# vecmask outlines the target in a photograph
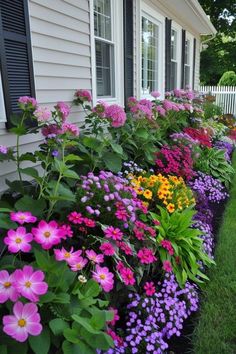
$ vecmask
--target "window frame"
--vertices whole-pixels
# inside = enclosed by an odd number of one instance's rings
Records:
[[[0,126],[2,122],[3,123],[6,123],[7,121],[6,109],[5,107],[4,94],[2,80],[2,75],[0,70]],[[5,124],[4,127],[5,129]],[[1,130],[1,125],[0,128]]]
[[[181,86],[181,49],[182,49],[181,45],[182,37],[181,38],[182,32],[182,27],[174,21],[172,19],[171,27],[171,31],[174,30],[177,34],[177,38],[176,55],[176,59],[174,62],[178,63],[177,64],[177,81],[176,79],[177,84],[175,88],[180,88]],[[171,57],[171,64],[173,60]]]
[[[190,45],[189,48],[189,64],[186,64],[184,59],[184,83],[185,81],[185,66],[188,66],[190,68],[189,71],[190,78],[189,79],[189,84],[188,84],[191,89],[193,86],[193,52],[193,46],[194,36],[188,32],[186,30],[186,37],[185,41],[189,40]],[[185,86],[184,89],[186,88]],[[184,50],[186,51],[186,49]],[[186,52],[185,53],[186,56]]]
[[[149,6],[142,2],[138,11],[138,21],[139,25],[136,33],[141,35],[137,36],[138,41],[138,45],[136,46],[137,66],[137,73],[138,71],[137,80],[137,95],[139,98],[154,99],[150,94],[142,94],[142,49],[141,51],[142,45],[142,17],[144,17],[153,23],[158,26],[158,40],[157,53],[159,53],[158,59],[157,78],[158,76],[157,88],[155,89],[161,93],[160,99],[164,98],[165,82],[165,70],[162,70],[165,64],[164,57],[164,43],[165,43],[164,39],[165,17],[159,13],[153,8]]]
[[[94,0],[90,0],[90,35],[91,57],[92,88],[92,92],[93,104],[95,105],[97,101],[102,100],[110,104],[116,103],[122,105],[124,104],[124,99],[123,95],[124,87],[124,60],[123,37],[123,1],[119,0],[111,0],[111,41],[102,38],[95,35],[94,26]],[[111,43],[114,47],[114,91],[115,89],[114,97],[102,96],[97,97],[97,86],[96,63],[96,52],[95,41],[97,39],[106,43]]]

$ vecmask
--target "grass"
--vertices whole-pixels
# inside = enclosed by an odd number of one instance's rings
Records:
[[[236,176],[235,174],[230,193],[230,198],[228,202],[223,216],[222,223],[219,231],[215,257],[217,265],[210,270],[209,275],[210,280],[204,289],[199,317],[193,336],[193,354],[236,354]],[[233,166],[236,170],[236,152],[233,157]]]

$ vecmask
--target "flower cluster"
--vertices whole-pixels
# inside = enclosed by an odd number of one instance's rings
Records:
[[[208,147],[212,147],[211,139],[209,135],[205,129],[202,128],[198,129],[189,127],[184,129],[184,133],[188,134],[191,138],[198,141],[200,145]]]
[[[111,120],[111,126],[116,128],[120,127],[124,125],[126,120],[126,116],[125,112],[123,108],[116,104],[112,104],[114,105],[107,106],[105,110],[105,117]]]
[[[214,143],[214,148],[221,149],[219,150],[224,150],[225,152],[225,158],[229,163],[231,160],[231,155],[233,151],[233,145],[231,143],[222,141],[219,140]]]

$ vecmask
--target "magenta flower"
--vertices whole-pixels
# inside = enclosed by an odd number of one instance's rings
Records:
[[[91,102],[92,100],[91,94],[88,90],[84,90],[80,89],[75,92],[75,97],[79,98],[82,102]]]
[[[43,328],[40,322],[40,317],[37,306],[35,304],[31,303],[24,304],[20,302],[16,302],[13,308],[13,315],[3,316],[3,330],[6,334],[10,336],[19,342],[25,342],[29,335],[38,336],[41,332]]]
[[[73,237],[73,230],[72,230],[70,225],[64,224],[60,226],[60,230],[64,233],[64,236],[60,238],[66,239],[66,236],[71,237],[69,238]]]
[[[162,240],[161,242],[161,246],[167,250],[170,255],[174,255],[174,250],[170,241],[168,240]]]
[[[163,269],[167,272],[172,272],[172,266],[170,261],[166,260],[164,261],[163,262]]]
[[[113,326],[114,326],[116,322],[120,319],[120,316],[118,314],[118,310],[116,308],[110,307],[109,310],[114,312],[114,316],[113,320],[106,322],[109,324]]]
[[[64,102],[60,101],[60,103],[59,101],[55,107],[61,116],[63,123],[69,115],[70,113],[70,107]]]
[[[83,219],[85,226],[86,226],[90,228],[94,228],[96,226],[96,222],[93,220],[88,218],[84,218],[84,221]]]
[[[1,145],[0,146],[0,153],[5,154],[3,155],[7,154],[8,150],[7,146]]]
[[[97,264],[95,271],[91,272],[93,273],[93,279],[99,283],[104,291],[106,292],[110,292],[113,288],[114,284],[114,279],[113,281],[114,276],[109,270],[107,267],[101,267],[98,265]]]
[[[9,274],[6,270],[2,270],[1,272],[0,270],[0,303],[4,303],[9,299],[14,302],[18,299],[20,295],[19,294],[16,289],[14,285],[14,273],[10,275]]]
[[[104,242],[106,243],[101,244],[100,249],[104,254],[104,255],[109,256],[113,256],[115,254],[115,250],[112,244],[108,242]]]
[[[51,111],[46,107],[39,107],[34,111],[34,115],[38,121],[39,122],[44,122],[48,121],[51,117]]]
[[[118,228],[114,228],[113,226],[111,226],[107,227],[104,231],[105,237],[109,239],[110,238],[114,240],[121,240],[123,236],[123,235],[122,231]]]
[[[71,263],[69,264],[72,271],[76,272],[81,270],[85,267],[88,262],[88,260],[82,257],[79,257],[76,261],[75,263]]]
[[[38,270],[34,271],[32,267],[30,266],[24,266],[22,270],[18,269],[16,270],[14,274],[14,278],[15,282],[14,285],[18,292],[24,297],[28,299],[33,302],[35,302],[39,301],[39,299],[38,295],[42,295],[46,293],[48,289],[48,287],[47,283],[43,281],[45,276],[43,272]]]
[[[59,243],[64,236],[64,232],[58,225],[56,221],[50,221],[48,224],[46,221],[42,220],[43,221],[40,221],[37,228],[32,228],[32,234],[34,235],[34,239],[37,243],[41,244],[42,248],[46,250]]]
[[[18,102],[23,105],[26,106],[26,105],[30,105],[34,108],[36,108],[38,103],[37,102],[35,98],[27,96],[21,96],[23,97],[19,97]]]
[[[66,122],[62,124],[62,133],[68,133],[74,136],[78,136],[80,131],[79,130],[78,126],[72,123],[66,123]]]
[[[24,252],[28,252],[31,250],[31,246],[30,242],[34,239],[31,233],[26,233],[26,229],[23,227],[19,227],[15,230],[9,230],[7,234],[7,237],[4,238],[4,243],[9,246],[8,247],[9,252],[16,253],[20,251]]]
[[[32,212],[17,211],[19,212],[11,212],[10,214],[10,218],[11,220],[16,222],[22,225],[25,223],[33,223],[37,221],[37,218],[30,213]]]
[[[137,256],[139,259],[141,263],[146,264],[150,264],[156,261],[157,259],[154,254],[152,250],[147,248],[143,248],[138,251]]]
[[[84,222],[84,218],[81,213],[79,213],[75,211],[73,212],[71,212],[68,216],[68,220],[74,224],[82,224]]]
[[[135,283],[134,273],[129,268],[122,266],[119,271],[122,279],[127,286],[130,285],[134,285]]]
[[[144,290],[145,290],[147,296],[152,296],[155,292],[155,287],[153,282],[146,282],[144,286]]]
[[[157,98],[161,96],[160,92],[156,91],[152,91],[151,94],[154,98]]]
[[[82,251],[80,250],[73,252],[73,248],[72,246],[70,251],[67,251],[64,247],[60,250],[58,249],[54,249],[54,251],[55,257],[57,261],[65,261],[69,264],[76,263],[80,257],[82,253]]]
[[[107,107],[106,107],[105,111],[105,115],[106,117],[111,119],[112,122],[111,123],[112,127],[116,127],[116,128],[120,127],[124,125],[126,120],[126,116],[125,112],[123,108],[116,104],[114,104]]]
[[[99,263],[103,263],[104,261],[104,256],[101,254],[97,254],[92,250],[86,250],[86,255],[87,257],[91,262],[99,264]]]
[[[127,255],[133,255],[133,251],[131,247],[126,243],[122,241],[120,242],[121,241],[117,241],[116,243],[119,248]]]

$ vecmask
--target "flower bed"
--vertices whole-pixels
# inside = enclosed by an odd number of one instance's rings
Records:
[[[23,114],[12,117],[13,131],[17,137],[16,149],[0,146],[0,161],[11,160],[15,162],[19,180],[13,182],[7,181],[9,188],[2,196],[0,202],[0,226],[3,243],[0,262],[0,315],[2,320],[1,347],[5,352],[36,353],[44,354],[51,353],[165,353],[168,349],[170,339],[181,334],[185,320],[198,309],[198,294],[202,284],[208,280],[204,270],[214,264],[213,257],[214,236],[212,223],[214,205],[226,199],[228,195],[227,191],[234,171],[230,163],[234,141],[227,137],[228,129],[220,120],[205,120],[200,99],[195,100],[195,92],[180,90],[169,93],[164,101],[158,100],[158,92],[153,93],[153,101],[130,98],[128,111],[117,105],[108,105],[101,101],[94,107],[90,107],[91,97],[89,91],[79,90],[75,94],[73,104],[82,106],[86,114],[85,123],[81,130],[74,124],[67,122],[71,107],[59,101],[52,112],[38,105],[35,99],[28,97],[21,97],[18,104]],[[45,139],[35,153],[20,154],[20,136],[42,131]],[[34,164],[41,165],[43,172],[39,173]]]

